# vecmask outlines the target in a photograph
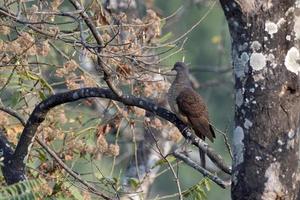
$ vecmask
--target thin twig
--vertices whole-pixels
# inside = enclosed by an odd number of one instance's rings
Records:
[[[80,14],[83,19],[90,30],[97,43],[100,47],[95,52],[97,56],[97,62],[99,66],[103,70],[104,74],[104,79],[106,82],[108,86],[117,96],[121,97],[123,94],[121,90],[116,87],[113,83],[112,78],[111,80],[111,75],[105,65],[106,65],[102,60],[99,54],[104,46],[104,43],[103,39],[101,35],[97,29],[95,25],[91,19],[85,11],[84,7],[80,5],[80,3],[76,0],[69,0],[72,4],[77,10],[81,10]],[[105,44],[106,46],[107,44],[107,43]]]
[[[230,146],[228,137],[227,137],[226,133],[225,133],[217,128],[213,125],[211,124],[212,127],[218,132],[222,134],[224,141],[225,144],[231,158],[233,161],[233,155],[232,150]]]
[[[150,132],[152,137],[155,142],[156,147],[158,150],[160,155],[168,165],[173,175],[177,186],[179,197],[180,200],[183,200],[182,192],[178,176],[175,171],[172,165],[166,157],[162,152],[159,146],[158,141],[155,136],[151,131],[148,132]]]
[[[178,151],[178,149],[172,153],[177,158],[181,160],[185,163],[198,171],[202,174],[210,179],[223,188],[225,188],[231,185],[231,181],[224,181],[216,175],[214,175],[205,169],[203,168],[198,164],[188,157]]]
[[[214,7],[216,3],[216,1],[213,1],[209,7],[209,8],[205,14],[188,30],[183,34],[181,36],[170,42],[168,42],[164,44],[153,47],[151,46],[144,46],[141,48],[146,48],[151,49],[156,48],[160,48],[174,44],[180,40],[184,38],[192,31],[202,22],[205,20],[208,15],[212,10]]]

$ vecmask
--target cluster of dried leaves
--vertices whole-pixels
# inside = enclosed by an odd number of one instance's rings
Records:
[[[105,67],[114,85],[125,93],[151,98],[164,107],[166,103],[166,92],[171,84],[163,75],[160,63],[162,56],[168,56],[170,47],[158,48],[161,31],[164,20],[159,17],[155,11],[149,9],[142,18],[134,17],[134,13],[129,15],[124,12],[114,12],[105,8],[97,1],[87,4],[85,10],[96,27],[103,41],[101,48],[97,43],[90,30],[80,13],[85,11],[76,11],[68,1],[55,0],[51,1],[20,1],[20,3],[4,1],[1,5],[0,12],[1,19],[0,24],[0,96],[3,104],[11,107],[27,118],[37,104],[48,96],[61,90],[75,89],[83,87],[108,87],[103,78],[103,67]],[[157,118],[147,116],[144,110],[136,108],[130,108],[112,101],[88,99],[78,105],[64,106],[53,109],[47,117],[46,121],[38,128],[38,136],[56,151],[63,161],[75,163],[79,160],[91,158],[98,160],[108,156],[116,157],[123,154],[121,150],[125,148],[120,145],[118,141],[135,142],[142,139],[144,126],[149,126],[160,130],[169,129],[167,139],[176,142],[181,139],[181,135],[175,127]],[[31,176],[35,177],[40,176],[50,181],[54,180],[55,185],[49,185],[49,194],[56,195],[60,194],[56,187],[59,187],[64,194],[71,190],[63,184],[65,172],[62,172],[59,166],[52,161],[40,147],[36,146],[30,158]],[[1,113],[0,118],[0,127],[6,131],[9,141],[16,145],[22,129],[21,125],[16,121]],[[85,199],[89,199],[89,195],[85,194]],[[101,59],[102,66],[98,65]]]

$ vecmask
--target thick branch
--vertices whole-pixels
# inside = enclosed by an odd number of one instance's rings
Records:
[[[14,183],[12,182],[26,180],[25,171],[23,170],[14,170],[16,169],[10,167],[10,160],[12,159],[14,152],[14,151],[9,142],[5,136],[2,130],[0,128],[0,161],[3,161],[3,166],[1,166],[3,175],[5,179],[5,181],[9,184]],[[16,117],[17,118],[21,121],[21,123],[25,121],[17,114],[17,113],[12,110],[1,106],[0,109],[1,110]]]
[[[3,132],[4,131],[0,129],[0,161],[4,160],[5,162],[5,158],[9,157],[13,155],[13,149],[10,145],[9,142],[5,136]]]
[[[149,111],[167,120],[176,125],[176,126],[182,133],[184,137],[192,141],[192,144],[200,148],[215,162],[217,166],[221,168],[224,172],[228,173],[232,172],[230,168],[226,166],[221,156],[214,152],[214,150],[207,145],[204,141],[198,139],[193,136],[191,131],[176,115],[164,108],[159,107],[155,104],[144,99],[128,95],[125,95],[121,98],[119,97],[109,89],[95,88],[83,88],[81,89],[75,90],[67,92],[54,95],[43,101],[38,105],[36,107],[30,116],[24,129],[21,135],[20,139],[13,156],[12,161],[16,166],[23,166],[25,169],[26,158],[30,150],[32,144],[36,135],[36,131],[38,127],[45,119],[47,113],[54,107],[64,103],[71,102],[86,98],[93,97],[97,97],[106,98],[122,102],[126,105],[131,106],[136,106]]]

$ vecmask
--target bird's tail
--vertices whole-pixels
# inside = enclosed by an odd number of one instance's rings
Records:
[[[206,165],[205,152],[199,148],[199,153],[201,165],[204,169],[206,169]]]

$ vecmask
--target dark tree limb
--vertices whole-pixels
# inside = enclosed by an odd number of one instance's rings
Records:
[[[167,120],[175,125],[181,132],[185,138],[190,140],[196,146],[202,149],[210,157],[212,161],[226,173],[230,173],[231,169],[226,166],[221,156],[220,156],[202,140],[197,139],[193,136],[191,131],[176,115],[164,108],[160,107],[153,103],[144,99],[128,95],[124,95],[121,99],[109,89],[95,88],[84,88],[70,91],[64,93],[56,94],[46,99],[36,106],[34,110],[30,116],[22,133],[19,142],[13,155],[9,159],[10,166],[9,164],[10,169],[18,173],[24,174],[26,161],[31,147],[36,136],[36,132],[39,125],[44,121],[47,114],[50,110],[56,106],[69,102],[78,101],[76,100],[92,97],[96,97],[107,98],[113,100],[119,101],[129,106],[136,106],[151,112]],[[19,182],[21,179],[15,178],[8,181],[10,183]]]
[[[0,161],[4,161],[5,163],[5,158],[11,157],[12,156],[14,151],[9,142],[5,136],[3,132],[4,131],[0,129]]]
[[[1,166],[4,178],[7,183],[10,184],[20,181],[26,180],[26,176],[25,171],[22,167],[17,169],[11,167],[11,160],[13,156],[14,152],[14,150],[10,143],[7,139],[3,132],[4,131],[0,129],[0,158],[1,162],[3,159],[3,166]],[[17,118],[24,126],[25,122],[25,121],[18,113],[11,109],[0,106],[0,110],[1,110]]]

